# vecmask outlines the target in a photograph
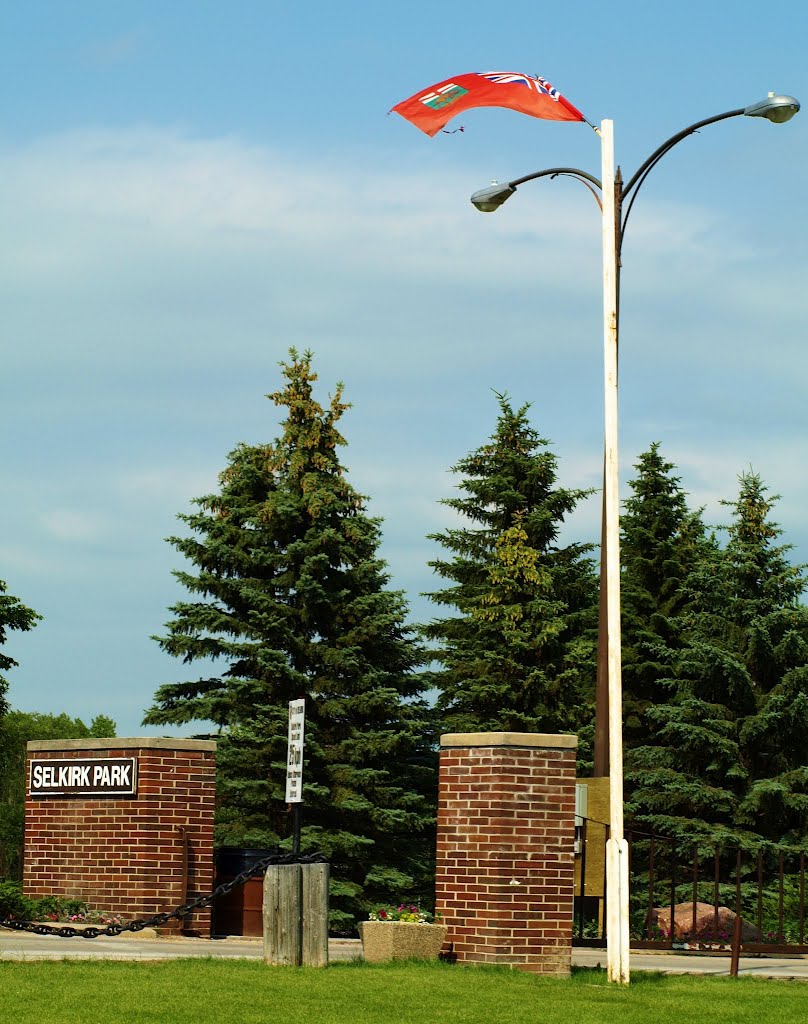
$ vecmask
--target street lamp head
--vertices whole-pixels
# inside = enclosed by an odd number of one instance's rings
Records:
[[[493,182],[491,185],[474,193],[469,200],[479,212],[493,212],[507,200],[517,189],[512,185]]]
[[[782,123],[789,120],[800,110],[800,102],[793,97],[769,93],[767,98],[745,108],[743,112],[745,116],[764,117],[774,123]]]

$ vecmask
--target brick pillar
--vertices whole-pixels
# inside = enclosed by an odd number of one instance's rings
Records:
[[[164,738],[29,741],[28,756],[24,869],[24,892],[34,898],[55,895],[84,900],[91,908],[130,920],[173,909],[185,901],[211,892],[213,884],[213,818],[215,795],[215,742]],[[110,758],[136,758],[137,767],[136,793],[129,795],[95,795],[32,793],[32,762],[34,758],[39,781],[49,763],[64,763]],[[210,935],[210,910],[204,909],[163,929],[171,933],[186,931]]]
[[[577,737],[573,736],[518,733],[447,734],[441,737],[437,850],[436,909],[442,915],[459,961],[504,964],[530,972],[563,975],[570,972],[574,885],[574,822]]]

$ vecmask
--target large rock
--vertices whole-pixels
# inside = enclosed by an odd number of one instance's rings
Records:
[[[674,905],[673,911],[673,940],[730,943],[734,935],[736,914],[727,907],[719,906],[717,912],[714,905],[700,902],[695,903],[695,928],[694,924],[694,903],[688,902]],[[664,938],[671,934],[671,906],[652,908],[647,917],[647,928],[657,929]],[[761,935],[757,928],[745,921],[742,924],[742,942],[761,942]]]

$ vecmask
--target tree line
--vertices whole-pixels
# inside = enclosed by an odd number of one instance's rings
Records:
[[[72,718],[66,714],[46,714],[7,709],[0,717],[0,879],[21,879],[24,836],[24,812],[25,806],[27,745],[29,741],[59,739],[104,738],[116,736],[116,722],[104,715],[95,716],[88,727],[80,718]]]
[[[153,725],[189,725],[219,740],[217,842],[221,845],[288,847],[290,826],[284,795],[288,701],[307,698],[303,849],[321,849],[332,863],[332,926],[345,932],[376,903],[430,896],[433,859],[437,745],[440,732],[495,731],[577,732],[580,775],[591,771],[596,666],[598,581],[594,545],[563,541],[563,524],[590,491],[560,486],[558,463],[549,443],[530,425],[528,408],[497,395],[498,413],[491,438],[456,464],[457,494],[444,502],[455,514],[454,524],[435,535],[436,618],[416,628],[407,623],[407,605],[379,555],[382,523],[368,513],[368,499],[352,488],[340,459],[342,418],[348,407],[340,384],[325,405],[317,401],[311,354],[291,350],[280,389],[268,396],[283,414],[280,436],[265,445],[239,445],[229,456],[216,492],[196,499],[171,542],[186,562],[175,574],[184,594],[156,642],[185,665],[199,664],[202,676],[160,686],[143,721]],[[808,823],[808,609],[801,603],[806,567],[793,565],[772,513],[776,500],[755,473],[743,473],[724,528],[712,529],[689,504],[676,470],[654,443],[639,458],[621,519],[624,728],[627,814],[636,824],[685,842],[804,845]],[[17,601],[1,628],[31,628]]]

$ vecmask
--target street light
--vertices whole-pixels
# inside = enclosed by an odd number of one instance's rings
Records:
[[[516,187],[510,184],[501,185],[495,181],[488,187],[477,191],[471,197],[472,204],[481,212],[492,212],[499,208],[509,197],[515,193]]]
[[[774,123],[784,123],[792,118],[800,109],[800,103],[794,97],[770,93],[765,99],[741,108],[708,118],[689,126],[670,138],[647,159],[622,191],[621,199],[625,198],[663,155],[684,138],[709,124],[735,116],[763,117]],[[470,201],[480,212],[493,212],[513,195],[519,185],[539,177],[564,175],[576,177],[592,183],[600,190],[601,182],[590,174],[577,168],[553,168],[536,172],[503,184],[496,182],[472,194]]]
[[[636,195],[653,167],[680,141],[707,125],[736,116],[763,117],[774,123],[786,122],[801,109],[796,98],[770,93],[765,100],[699,121],[678,132],[656,149],[640,166],[625,186],[614,164],[613,121],[605,120],[600,124],[602,179],[576,168],[552,168],[535,172],[502,184],[496,182],[470,196],[472,204],[482,212],[493,212],[515,193],[520,184],[542,177],[571,176],[581,181],[594,193],[602,212],[603,294],[604,324],[604,476],[602,522],[599,631],[595,740],[595,775],[608,774],[610,782],[610,837],[607,843],[606,884],[607,914],[607,954],[609,981],[629,983],[628,848],[623,832],[623,780],[619,533],[617,402],[618,331],[620,258],[623,237]],[[622,204],[630,197],[624,214]]]
[[[517,187],[526,181],[545,176],[570,176],[578,179],[590,189],[600,205],[600,200],[594,186],[599,192],[601,188],[600,180],[584,171],[576,168],[561,167],[546,169],[514,180],[508,183],[502,184],[495,181],[489,186],[474,193],[471,197],[472,204],[481,212],[492,212],[499,208],[508,198],[515,193]]]
[[[795,98],[788,96],[775,95],[774,93],[769,93],[766,99],[745,108],[743,112],[746,116],[757,116],[766,118],[774,123],[783,123],[791,119],[800,109],[800,104]]]

